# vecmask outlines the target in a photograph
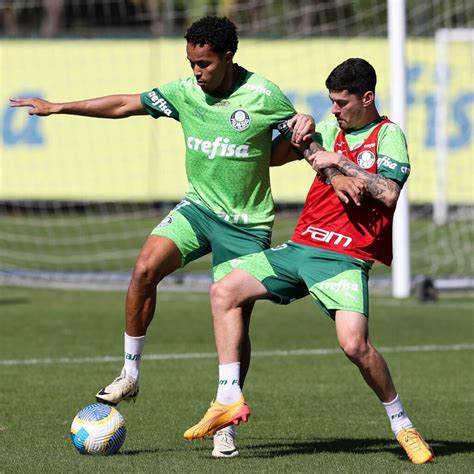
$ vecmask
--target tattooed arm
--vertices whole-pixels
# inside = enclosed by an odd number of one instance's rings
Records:
[[[322,151],[317,151],[311,155],[311,162],[314,169],[323,172],[328,168],[333,168],[346,176],[355,178],[359,178],[365,183],[367,195],[380,202],[388,207],[395,207],[397,201],[401,190],[400,184],[390,179],[384,177],[379,174],[370,173],[363,169],[341,154]]]
[[[351,200],[358,206],[360,206],[363,196],[367,194],[367,186],[364,180],[357,176],[351,176],[340,171],[334,167],[326,167],[322,169],[318,169],[313,162],[318,151],[326,153],[321,145],[315,142],[311,142],[309,146],[303,153],[305,158],[313,168],[322,173],[326,178],[328,183],[331,184],[337,196],[343,203],[348,204]]]

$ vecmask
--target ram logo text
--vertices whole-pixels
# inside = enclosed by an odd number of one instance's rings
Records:
[[[315,227],[310,226],[300,235],[310,234],[310,237],[314,240],[330,243],[334,245],[343,245],[341,246],[346,247],[352,242],[352,238],[341,234]]]

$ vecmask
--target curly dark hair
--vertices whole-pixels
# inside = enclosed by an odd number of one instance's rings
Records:
[[[326,86],[328,90],[339,91],[347,90],[351,94],[355,94],[361,98],[367,90],[375,92],[375,88],[377,80],[375,71],[372,65],[363,59],[357,58],[349,58],[335,68],[331,72],[326,80]]]
[[[226,17],[207,16],[195,22],[189,27],[184,37],[189,44],[203,46],[207,43],[215,53],[224,53],[228,51],[236,52],[238,41],[236,25]]]

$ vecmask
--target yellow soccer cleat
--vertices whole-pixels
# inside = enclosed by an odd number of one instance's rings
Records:
[[[217,401],[213,401],[210,407],[200,422],[186,431],[183,436],[188,440],[204,438],[206,436],[211,436],[216,432],[232,424],[237,425],[242,421],[246,422],[250,414],[249,408],[241,394],[240,398],[235,404],[224,405]]]
[[[397,440],[406,452],[410,460],[415,464],[423,464],[432,461],[433,457],[433,452],[428,444],[424,440],[415,428],[410,428],[408,429],[404,428],[397,436]]]

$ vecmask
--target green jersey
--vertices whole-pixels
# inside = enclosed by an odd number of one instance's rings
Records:
[[[287,138],[291,135],[286,123],[296,112],[288,99],[274,83],[237,65],[239,72],[238,79],[228,95],[219,97],[205,93],[197,84],[193,76],[173,81],[160,87],[141,94],[141,102],[146,111],[155,118],[169,117],[179,121],[183,130],[186,149],[186,170],[189,186],[185,197],[205,207],[236,225],[251,227],[271,227],[274,217],[274,205],[270,187],[269,168],[271,150],[272,132],[275,128]]]

